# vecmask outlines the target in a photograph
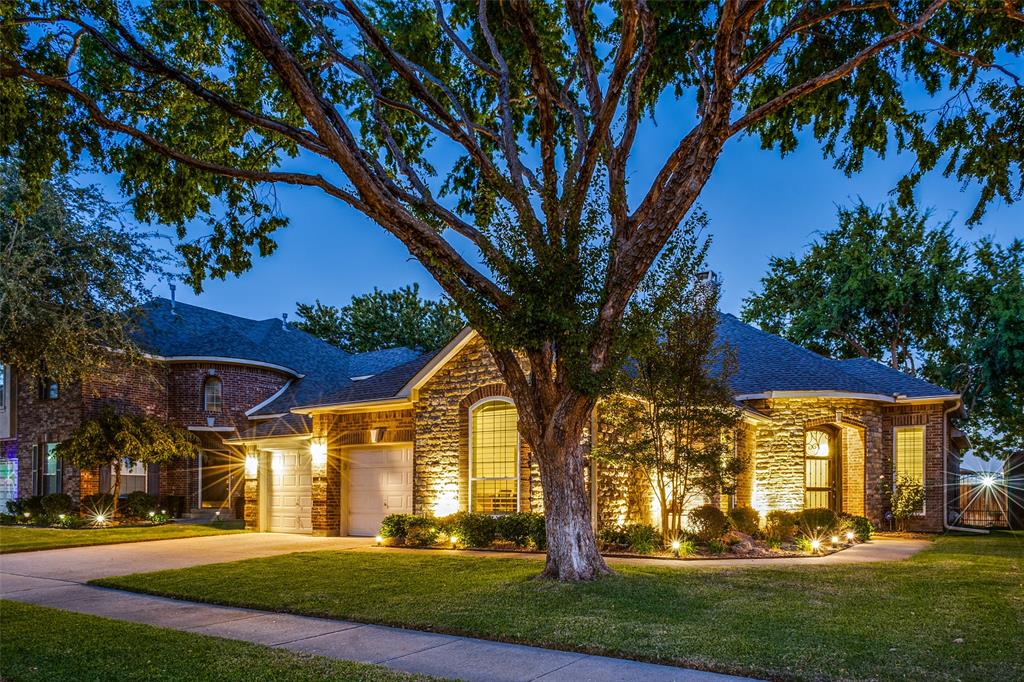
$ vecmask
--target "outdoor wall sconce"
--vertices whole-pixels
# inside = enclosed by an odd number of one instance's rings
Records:
[[[258,474],[259,460],[258,455],[254,452],[250,452],[245,455],[245,477],[249,479],[253,479],[257,478]]]
[[[314,467],[322,467],[326,465],[327,461],[327,444],[326,439],[319,437],[312,439],[310,446],[311,462]]]

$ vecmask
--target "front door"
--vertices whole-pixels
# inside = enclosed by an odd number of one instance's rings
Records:
[[[806,431],[805,466],[805,509],[824,508],[836,510],[836,486],[835,463],[838,454],[836,440],[829,431],[815,429]]]
[[[203,450],[201,456],[201,507],[209,509],[220,509],[228,506],[232,489],[233,479],[238,479],[237,463],[230,453],[225,451]]]

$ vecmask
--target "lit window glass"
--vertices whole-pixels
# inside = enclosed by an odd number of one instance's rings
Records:
[[[510,513],[518,509],[518,448],[517,415],[514,405],[504,401],[492,401],[479,406],[472,412],[470,452],[470,507],[473,512],[494,513]]]

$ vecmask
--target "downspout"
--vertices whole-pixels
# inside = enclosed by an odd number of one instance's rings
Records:
[[[952,407],[944,411],[943,416],[943,439],[942,443],[943,461],[943,526],[946,531],[955,531],[982,534],[989,534],[989,530],[950,525],[948,521],[949,517],[948,510],[948,431],[949,417],[952,412],[959,409],[962,405],[962,400],[958,398]]]

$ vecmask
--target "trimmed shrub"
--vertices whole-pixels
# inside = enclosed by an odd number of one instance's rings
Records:
[[[627,547],[629,543],[629,539],[624,526],[615,526],[613,527],[601,528],[598,532],[598,539],[601,545],[605,546],[621,548]]]
[[[518,512],[501,516],[496,519],[496,530],[498,537],[519,547],[527,547],[530,542],[531,531],[534,523],[534,514],[526,512]]]
[[[839,517],[836,513],[830,509],[824,508],[812,508],[800,511],[797,515],[797,524],[802,532],[809,534],[831,533],[838,528]]]
[[[141,519],[148,518],[150,512],[155,512],[157,505],[157,498],[142,491],[135,491],[128,494],[122,508],[123,513],[127,516]]]
[[[447,530],[448,534],[456,536],[459,544],[471,547],[488,547],[492,545],[497,535],[497,522],[495,518],[489,515],[481,513],[463,512],[452,516],[453,520]]]
[[[713,505],[705,505],[688,512],[688,523],[694,535],[701,541],[707,543],[721,538],[728,529],[728,519],[722,511]]]
[[[379,532],[380,536],[384,538],[406,538],[408,527],[411,521],[420,518],[410,514],[392,514],[385,517],[382,521]]]
[[[41,516],[45,513],[41,500],[41,496],[31,496],[7,501],[6,505],[9,512],[17,518],[19,523],[24,523]]]
[[[530,541],[537,550],[542,551],[546,550],[546,522],[543,514],[536,513],[531,515],[532,519],[530,531]]]
[[[779,543],[793,539],[796,535],[797,529],[797,521],[795,513],[782,510],[775,510],[768,513],[766,517],[765,530],[765,536],[768,540]]]
[[[870,520],[863,516],[858,516],[852,515],[847,517],[843,518],[842,522],[845,527],[854,532],[856,538],[862,541],[869,540],[874,530],[873,526]]]
[[[662,545],[662,538],[659,531],[649,524],[631,524],[625,527],[625,533],[628,543],[629,549],[634,552],[642,554],[649,554]]]
[[[734,529],[738,531],[752,536],[756,534],[760,531],[760,516],[759,512],[749,507],[737,507],[730,510],[728,514],[729,521]]]
[[[70,513],[65,513],[64,518],[56,517],[53,524],[54,525],[61,528],[72,529],[81,528],[89,524],[89,519]]]
[[[101,514],[109,514],[113,508],[114,502],[113,496],[107,493],[95,493],[82,498],[81,505],[82,512],[92,515]]]
[[[426,547],[436,544],[439,533],[436,523],[433,519],[423,517],[413,516],[407,521],[404,535],[406,544],[415,547]]]
[[[72,500],[69,495],[62,493],[52,493],[41,498],[41,507],[46,514],[57,518],[61,514],[67,514],[71,511],[72,505]]]

